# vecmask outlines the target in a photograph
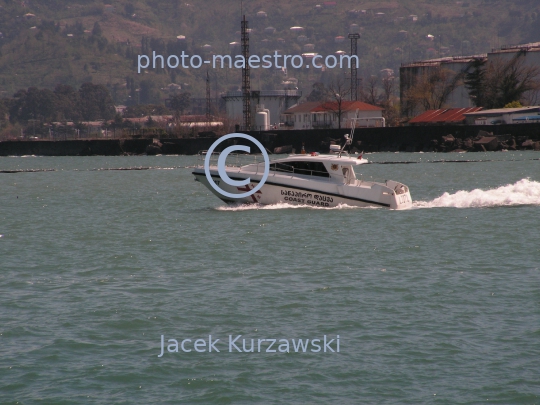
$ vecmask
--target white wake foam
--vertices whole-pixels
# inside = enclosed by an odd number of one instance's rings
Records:
[[[305,204],[303,205],[298,205],[286,203],[280,203],[268,205],[263,205],[258,203],[256,204],[243,204],[222,206],[216,207],[216,210],[221,211],[236,211],[259,210],[268,210],[291,209],[302,209],[325,210],[340,210],[347,209],[370,208],[374,207],[360,207],[350,206],[345,204],[341,204],[335,207],[319,207]]]
[[[470,191],[462,190],[452,194],[446,193],[431,201],[417,201],[413,204],[415,208],[451,207],[460,208],[505,206],[522,205],[540,205],[540,182],[532,181],[528,179],[523,179],[513,184],[502,186],[495,189],[484,190],[478,189]]]

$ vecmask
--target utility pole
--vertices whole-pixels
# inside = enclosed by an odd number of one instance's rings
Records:
[[[356,33],[347,35],[351,42],[351,50],[350,55],[352,60],[351,69],[351,79],[350,90],[351,96],[350,94],[351,101],[358,101],[358,92],[357,67],[356,58],[353,58],[353,56],[357,56],[357,41],[360,37],[360,34]]]
[[[242,55],[244,59],[244,66],[242,69],[242,86],[243,108],[243,112],[244,130],[249,130],[251,126],[251,105],[250,101],[251,96],[250,85],[250,73],[248,61],[249,57],[249,42],[248,23],[246,20],[244,14],[241,24],[241,41]]]

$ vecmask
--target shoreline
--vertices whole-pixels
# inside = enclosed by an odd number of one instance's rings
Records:
[[[451,125],[372,128],[357,128],[350,152],[475,152],[509,150],[540,150],[540,123],[478,126]],[[28,155],[51,156],[94,156],[151,155],[196,155],[200,151],[209,149],[218,137],[174,138],[163,136],[159,137],[108,139],[42,140],[14,140],[0,141],[0,156],[24,156]],[[289,153],[293,150],[300,151],[304,145],[306,152],[317,152],[326,153],[332,143],[339,144],[343,142],[343,135],[351,131],[348,129],[313,130],[244,131],[259,141],[269,152],[282,153]],[[224,142],[216,149],[220,150],[234,143]]]

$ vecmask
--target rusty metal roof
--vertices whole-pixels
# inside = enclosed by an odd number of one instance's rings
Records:
[[[470,107],[468,108],[455,108],[445,109],[429,110],[410,120],[408,124],[436,124],[455,123],[459,123],[465,120],[464,114],[468,113],[475,112],[482,110],[482,107]]]

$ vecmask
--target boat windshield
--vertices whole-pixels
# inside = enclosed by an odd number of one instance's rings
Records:
[[[270,171],[285,172],[294,174],[305,175],[323,177],[330,177],[330,175],[326,169],[325,165],[321,162],[295,161],[289,161],[285,162],[281,162],[275,163],[270,164]]]

